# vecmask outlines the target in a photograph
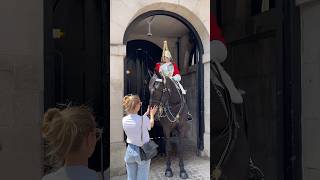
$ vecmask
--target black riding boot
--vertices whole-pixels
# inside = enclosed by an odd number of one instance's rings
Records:
[[[187,117],[187,121],[191,121],[192,120],[192,116],[190,112],[188,110]]]

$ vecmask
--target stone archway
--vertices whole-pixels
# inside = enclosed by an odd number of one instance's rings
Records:
[[[191,1],[187,2],[183,1],[178,4],[174,0],[167,2],[156,2],[156,0],[145,1],[143,0],[133,0],[129,2],[120,0],[112,0],[111,5],[110,54],[110,82],[110,126],[113,128],[110,128],[110,166],[111,164],[110,170],[111,176],[119,175],[125,173],[125,169],[124,162],[120,162],[119,159],[122,160],[125,152],[125,144],[123,141],[123,134],[121,122],[122,114],[121,100],[123,96],[124,88],[123,77],[124,79],[124,60],[126,55],[125,34],[126,30],[136,18],[150,11],[167,11],[175,13],[184,18],[191,24],[199,35],[199,38],[203,46],[203,53],[202,57],[204,69],[204,96],[209,97],[209,83],[205,83],[210,80],[210,68],[209,64],[210,58],[210,45],[209,41],[210,19],[209,15],[210,9],[210,2],[203,4],[204,1]],[[210,132],[210,105],[209,98],[205,99],[209,100],[204,102],[204,117],[206,126],[204,138],[206,155],[210,155],[210,138],[209,140]],[[206,15],[201,11],[199,9],[205,10],[207,13]]]
[[[157,17],[154,19],[159,19],[159,17],[166,17],[168,22],[170,18],[173,19],[177,22],[174,23],[176,27],[181,25],[185,27],[184,28],[189,30],[189,34],[194,38],[194,44],[197,50],[197,62],[195,66],[193,66],[193,73],[191,72],[186,74],[182,73],[181,74],[185,80],[189,82],[187,87],[185,87],[189,93],[188,93],[187,98],[194,103],[188,103],[189,109],[193,116],[195,120],[190,126],[190,130],[193,131],[190,135],[192,140],[196,145],[197,149],[199,152],[204,150],[203,132],[204,124],[204,116],[201,110],[204,99],[203,98],[203,79],[202,56],[204,54],[203,45],[200,36],[191,23],[189,22],[183,17],[179,15],[174,12],[159,10],[153,10],[144,13],[135,18],[128,26],[125,32],[124,37],[124,44],[127,44],[128,39],[132,38],[132,34],[137,35],[135,34],[139,33],[134,30],[136,26],[138,26],[146,19],[150,17]],[[170,27],[164,27],[161,32],[158,32],[158,36],[152,38],[148,38],[148,40],[155,40],[158,44],[162,44],[163,39],[168,40],[168,32],[167,32]],[[175,47],[172,42],[168,41],[171,48],[171,52],[173,53],[174,60],[176,57],[174,51],[173,51]],[[161,29],[162,27],[157,26],[156,29]],[[179,69],[182,70],[186,70],[180,66]],[[181,63],[181,58],[176,63]],[[141,38],[141,36],[137,36],[137,38]],[[194,94],[194,96],[190,96],[190,94]],[[139,32],[143,31],[141,28]],[[167,35],[161,35],[165,33]],[[172,34],[170,37],[172,38]],[[164,21],[166,20],[162,19]]]
[[[113,34],[110,37],[110,44],[117,45],[124,45],[123,40],[124,42],[125,32],[129,25],[138,17],[143,14],[147,12],[154,11],[167,11],[172,12],[185,18],[195,29],[198,33],[200,37],[203,44],[204,54],[204,62],[209,61],[210,59],[210,43],[209,39],[210,25],[210,2],[202,1],[195,1],[197,0],[187,2],[182,0],[179,5],[173,0],[172,3],[168,2],[158,2],[155,0],[146,1],[142,0],[133,0],[129,2],[125,2],[120,0],[117,1],[113,0],[111,3],[111,16],[110,21],[111,25],[110,34]]]
[[[126,31],[128,29],[129,29],[130,25],[132,25],[137,18],[147,14],[148,12],[159,11],[161,11],[158,13],[165,12],[170,12],[182,17],[183,19],[189,23],[191,23],[187,25],[195,29],[193,30],[196,31],[199,36],[199,40],[202,42],[203,50],[204,55],[206,53],[204,52],[209,52],[210,45],[205,43],[209,43],[209,26],[207,29],[205,22],[201,21],[199,17],[193,12],[187,8],[182,5],[179,5],[171,3],[155,3],[148,5],[138,11],[131,19],[127,25]],[[126,39],[126,32],[125,32],[123,36],[124,37],[123,41],[125,45]]]

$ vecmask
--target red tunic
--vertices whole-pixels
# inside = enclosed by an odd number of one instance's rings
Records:
[[[214,40],[218,40],[224,43],[225,43],[225,41],[220,28],[217,23],[216,17],[212,14],[210,16],[210,41]]]
[[[175,64],[177,63],[172,63],[174,67],[173,77],[174,76],[177,74],[181,75],[180,74],[180,72],[177,65]],[[160,69],[161,63],[157,63],[155,68],[157,72],[161,73],[160,72]]]

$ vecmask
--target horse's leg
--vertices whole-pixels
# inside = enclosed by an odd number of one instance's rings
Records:
[[[166,151],[166,155],[167,159],[166,165],[165,176],[168,177],[172,177],[173,175],[173,173],[171,167],[171,157],[170,153],[171,149],[170,136],[170,132],[169,127],[163,129],[165,138],[166,148],[165,147]]]
[[[181,129],[179,129],[179,137],[178,154],[179,160],[180,174],[180,178],[185,179],[189,178],[188,177],[188,175],[185,169],[184,168],[183,154],[184,150],[184,137],[185,129],[183,128]]]

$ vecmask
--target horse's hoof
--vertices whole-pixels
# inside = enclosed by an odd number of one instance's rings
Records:
[[[188,175],[186,171],[181,171],[180,174],[180,178],[183,179],[187,179],[188,177]]]
[[[165,174],[166,177],[173,177],[173,173],[171,169],[166,169]]]

